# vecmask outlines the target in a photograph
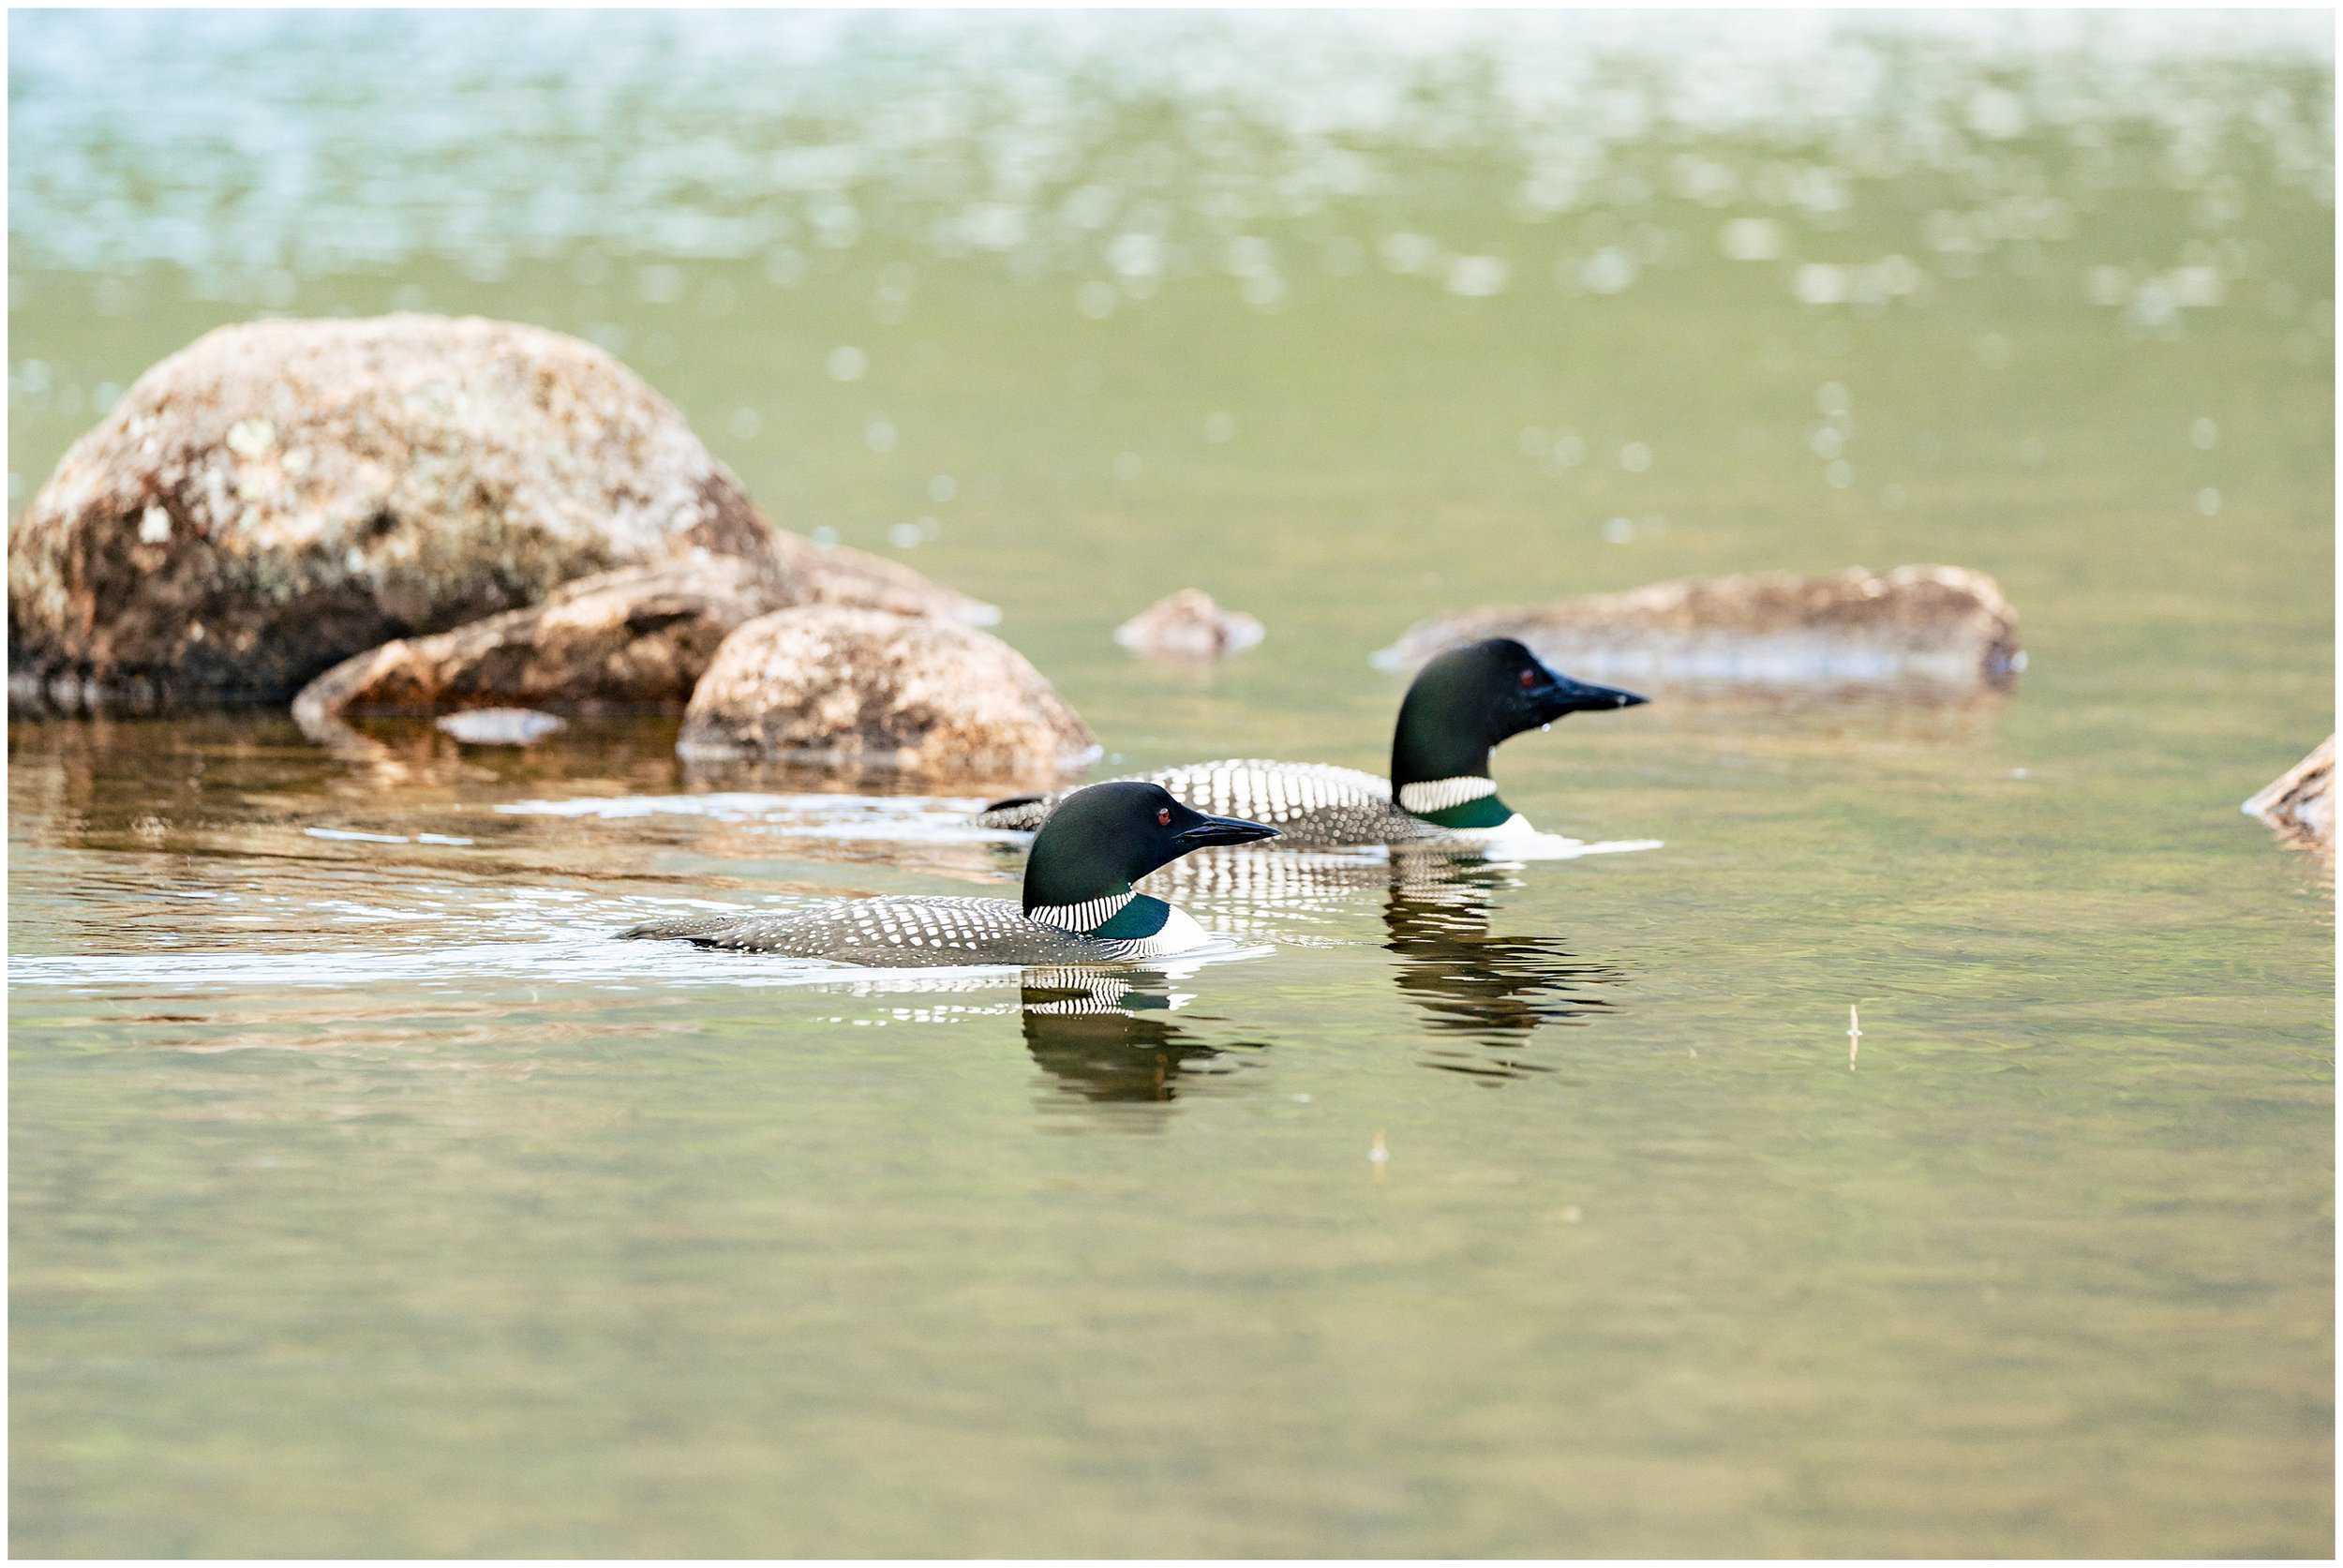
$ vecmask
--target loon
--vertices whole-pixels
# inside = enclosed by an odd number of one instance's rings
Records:
[[[1033,844],[1026,867],[1021,906],[1002,900],[967,897],[891,897],[849,901],[789,914],[691,917],[639,925],[619,934],[624,939],[681,939],[707,948],[773,953],[874,967],[918,967],[961,964],[1074,965],[1126,963],[1186,951],[1206,943],[1208,935],[1192,918],[1168,903],[1135,891],[1132,883],[1196,848],[1274,838],[1279,829],[1257,822],[1197,813],[1155,783],[1102,783],[1068,793]]]
[[[1506,739],[1575,711],[1626,709],[1649,700],[1632,692],[1575,681],[1549,668],[1519,641],[1495,637],[1445,651],[1424,665],[1404,697],[1395,729],[1389,781],[1348,767],[1237,758],[1186,765],[1141,776],[1210,810],[1231,812],[1274,824],[1292,845],[1335,846],[1485,836],[1527,830],[1528,822],[1499,798],[1490,771],[1490,749]],[[1037,829],[1068,796],[1026,796],[994,802],[976,818],[984,827],[1015,829]]]

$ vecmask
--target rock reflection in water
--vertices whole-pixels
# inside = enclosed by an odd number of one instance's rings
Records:
[[[1170,1016],[1193,998],[1172,990],[1166,977],[1143,971],[1112,974],[1068,968],[1027,970],[1022,985],[1022,1017],[1025,1042],[1036,1062],[1057,1081],[1052,1090],[1092,1104],[1164,1104],[1181,1098],[1204,1079],[1229,1076],[1245,1068],[1243,1053],[1266,1048],[1260,1042],[1208,1043]],[[1150,1118],[1131,1125],[1161,1126],[1159,1119]]]
[[[1395,977],[1402,994],[1422,1008],[1430,1037],[1424,1064],[1494,1083],[1555,1069],[1551,1064],[1531,1060],[1524,1049],[1533,1032],[1549,1024],[1583,1024],[1614,1008],[1611,999],[1594,993],[1629,978],[1614,965],[1577,957],[1556,936],[1502,936],[1490,933],[1490,914],[1496,890],[1520,884],[1505,867],[1453,868],[1440,879],[1395,878],[1386,905],[1387,949],[1399,959]]]

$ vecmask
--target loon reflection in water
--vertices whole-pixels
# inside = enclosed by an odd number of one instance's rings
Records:
[[[1260,1042],[1236,1041],[1212,1046],[1172,1020],[1171,1014],[1190,998],[1172,992],[1163,977],[1147,972],[1111,974],[1069,968],[1028,970],[1022,988],[1022,1020],[1025,1044],[1037,1063],[1060,1081],[1061,1091],[1093,1102],[1160,1103],[1173,1100],[1201,1078],[1224,1076],[1242,1069],[1246,1059],[1227,1053],[1265,1049]]]
[[[1500,887],[1520,885],[1500,867],[1457,872],[1439,879],[1394,880],[1385,910],[1386,948],[1400,960],[1394,978],[1402,994],[1421,1008],[1432,1038],[1424,1065],[1493,1083],[1555,1068],[1525,1058],[1520,1049],[1534,1031],[1548,1024],[1582,1025],[1614,1008],[1614,1002],[1587,989],[1614,986],[1629,977],[1614,965],[1580,959],[1553,936],[1493,936],[1489,931],[1493,894]]]

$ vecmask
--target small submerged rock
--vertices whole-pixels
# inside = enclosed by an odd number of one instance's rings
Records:
[[[2334,810],[2332,792],[2336,739],[2333,735],[2287,772],[2242,804],[2244,813],[2259,817],[2290,843],[2331,859],[2334,854]]]
[[[861,608],[814,606],[783,610],[751,620],[725,639],[692,697],[677,749],[686,760],[765,759],[885,768],[933,774],[988,777],[1061,774],[1085,765],[1097,753],[1091,730],[1022,656],[997,638],[967,625],[938,620],[908,620]]]
[[[395,638],[429,635],[543,600],[563,582],[619,568],[734,559],[835,582],[837,597],[927,613],[973,613],[983,608],[894,564],[815,547],[773,529],[667,401],[609,354],[561,334],[488,320],[401,315],[365,320],[259,321],[220,328],[146,371],[100,424],[71,447],[9,534],[9,691],[19,702],[67,709],[284,698],[336,662]]]
[[[464,744],[525,746],[567,727],[564,720],[556,715],[515,707],[468,709],[440,717],[436,723],[438,728]]]
[[[1422,622],[1374,657],[1380,668],[1410,670],[1448,647],[1489,636],[1517,637],[1551,664],[1586,678],[1665,683],[1804,687],[1881,686],[1962,691],[2008,688],[2024,664],[2015,613],[1992,578],[1976,571],[1943,565],[1908,565],[1880,575],[1859,567],[1815,577],[1776,573],[1669,581],[1621,592],[1583,596],[1541,606],[1485,608]]]
[[[1188,587],[1166,596],[1118,627],[1113,635],[1117,643],[1132,651],[1157,657],[1194,660],[1214,660],[1250,649],[1264,640],[1265,629],[1261,620],[1243,612],[1224,610],[1203,590]]]

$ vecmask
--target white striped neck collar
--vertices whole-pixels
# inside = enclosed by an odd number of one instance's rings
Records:
[[[1027,918],[1037,922],[1078,934],[1086,934],[1108,923],[1138,896],[1135,890],[1127,888],[1122,891],[1067,905],[1036,905],[1024,911]]]
[[[1495,783],[1484,774],[1461,774],[1435,780],[1414,781],[1400,786],[1395,797],[1402,809],[1415,818],[1438,828],[1457,831],[1477,831],[1500,826],[1515,814],[1497,794]]]
[[[1397,792],[1399,804],[1411,814],[1425,816],[1495,795],[1498,786],[1488,777],[1466,775],[1435,780],[1418,781],[1402,785]]]

